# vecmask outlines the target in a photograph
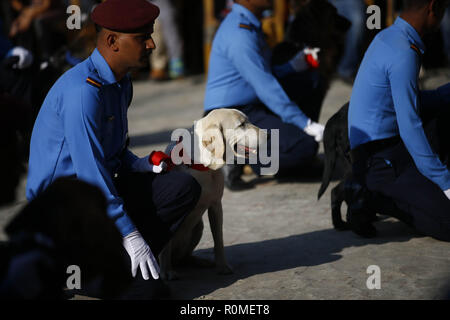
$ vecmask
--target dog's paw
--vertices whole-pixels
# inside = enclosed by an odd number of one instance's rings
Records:
[[[225,265],[217,266],[216,268],[217,274],[224,275],[232,274],[233,272],[232,268],[228,265],[226,263]]]
[[[172,281],[180,279],[180,278],[177,272],[176,272],[172,270],[168,270],[170,271],[165,271],[160,273],[160,276],[162,280],[168,281]]]

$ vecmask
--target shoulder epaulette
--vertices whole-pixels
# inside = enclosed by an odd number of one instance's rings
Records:
[[[86,80],[87,83],[97,88],[101,88],[102,86],[102,84],[96,80],[90,77],[89,76]]]
[[[410,47],[412,47],[410,48],[417,52],[419,56],[422,56],[422,54],[420,50],[416,45],[413,44],[412,43]]]
[[[239,27],[245,29],[252,31],[250,30],[254,30],[253,29],[251,25],[243,24],[245,23],[241,23],[240,22]]]

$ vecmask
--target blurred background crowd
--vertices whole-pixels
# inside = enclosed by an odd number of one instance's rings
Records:
[[[89,18],[89,12],[102,0],[3,0],[0,7],[1,32],[0,57],[4,58],[6,49],[5,41],[9,41],[11,46],[19,46],[31,51],[36,61],[61,60],[68,65],[72,65],[85,58],[90,54],[95,44],[95,28]],[[208,52],[216,29],[231,7],[233,0],[198,0],[194,1],[174,0],[151,0],[161,8],[161,14],[155,25],[154,39],[157,44],[157,48],[150,61],[150,70],[144,70],[151,79],[158,80],[176,79],[185,75],[204,73],[207,68]],[[379,30],[368,30],[366,26],[367,17],[366,6],[376,4],[381,8],[381,28],[391,25],[402,6],[402,0],[329,0],[337,9],[339,14],[351,21],[352,26],[347,35],[346,49],[338,70],[338,75],[347,80],[351,80],[355,73],[364,51],[373,37]],[[282,41],[286,30],[301,5],[308,0],[273,0],[273,8],[265,14],[263,25],[269,45],[273,46]],[[429,53],[424,62],[426,67],[434,67],[443,66],[450,58],[450,12],[447,12],[440,31],[426,40]],[[71,13],[66,12],[69,5],[78,5],[81,9],[81,30],[69,30],[65,24]]]

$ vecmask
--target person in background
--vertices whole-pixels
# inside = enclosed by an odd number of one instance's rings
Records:
[[[292,175],[298,170],[312,163],[318,151],[318,144],[322,139],[324,127],[317,122],[322,100],[314,107],[314,118],[310,118],[289,97],[278,80],[282,81],[288,77],[294,75],[296,95],[312,96],[319,86],[319,75],[315,70],[318,66],[318,48],[306,48],[298,52],[288,63],[271,67],[271,52],[264,38],[261,26],[262,13],[271,7],[271,0],[236,0],[231,11],[222,22],[214,38],[209,63],[209,69],[204,104],[205,113],[217,108],[236,108],[245,113],[253,124],[263,129],[279,129],[279,161],[280,171]],[[231,191],[252,187],[241,180],[243,165],[229,164],[224,166],[225,184]],[[256,166],[255,170],[259,173],[260,167]]]
[[[446,12],[443,19],[441,26],[441,30],[444,47],[444,52],[447,58],[447,65],[450,66],[450,8],[447,8]]]
[[[429,132],[424,127],[433,120],[441,121],[441,128],[447,128],[450,117],[450,83],[430,91],[420,91],[418,81],[422,56],[426,50],[422,39],[425,35],[438,29],[449,0],[406,0],[404,10],[392,26],[382,31],[375,37],[365,54],[355,81],[350,101],[348,117],[348,129],[353,167],[353,173],[361,186],[380,195],[384,200],[378,201],[378,205],[383,205],[386,211],[382,213],[391,215],[401,220],[424,234],[441,240],[450,241],[450,179],[448,150],[442,153],[442,149],[448,149],[448,138],[433,129]],[[358,203],[350,206],[348,216],[351,223],[365,213],[357,210],[364,207]],[[440,143],[430,143],[441,138],[447,139]]]
[[[176,21],[176,11],[171,0],[150,0],[153,2],[161,9],[160,17],[155,23],[155,41],[159,44],[151,58],[151,71],[150,78],[154,80],[178,79],[183,77],[185,73],[183,54],[183,41],[180,35]]]
[[[329,0],[329,2],[335,6],[340,14],[351,22],[351,26],[347,33],[345,49],[337,70],[339,76],[345,83],[353,84],[354,79],[360,63],[361,62],[362,48],[364,41],[366,27],[365,23],[366,15],[366,6],[363,0]]]

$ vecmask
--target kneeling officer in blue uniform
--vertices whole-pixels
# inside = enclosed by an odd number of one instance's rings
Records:
[[[272,53],[264,38],[260,20],[264,11],[271,6],[271,0],[235,0],[232,9],[220,26],[215,36],[210,56],[204,107],[206,113],[217,108],[237,108],[246,114],[251,122],[262,129],[279,129],[279,172],[293,174],[300,168],[313,162],[318,150],[318,144],[322,139],[324,127],[317,123],[324,94],[321,79],[316,69],[318,62],[318,48],[306,48],[297,53],[288,63],[271,67]],[[232,190],[246,187],[240,178],[243,166],[235,165],[225,165],[225,185]],[[291,87],[296,96],[309,101],[308,105],[302,106],[303,111],[288,95],[284,88]]]
[[[151,37],[154,22],[159,13],[159,8],[145,0],[109,0],[97,6],[90,15],[98,28],[97,46],[91,56],[65,73],[50,90],[37,117],[32,134],[26,195],[29,200],[35,198],[57,178],[63,176],[72,176],[100,187],[108,200],[108,212],[124,238],[124,246],[131,259],[132,276],[141,275],[143,279],[159,279],[159,268],[156,257],[187,213],[193,209],[199,198],[202,187],[189,175],[177,172],[158,174],[165,170],[165,165],[153,166],[147,157],[139,158],[127,149],[128,132],[127,111],[132,99],[132,85],[128,73],[130,69],[145,66],[155,45]]]
[[[436,130],[429,130],[437,120],[439,130],[448,131],[448,122],[450,118],[450,83],[431,91],[420,91],[418,81],[422,55],[425,49],[422,38],[425,34],[438,28],[449,0],[406,0],[405,9],[392,26],[377,35],[366,52],[355,81],[350,102],[348,118],[350,143],[354,174],[362,185],[385,199],[380,204],[388,211],[382,212],[396,217],[414,227],[422,233],[443,240],[450,241],[450,173],[448,167],[448,137]],[[350,219],[360,219],[356,207],[349,207]],[[447,140],[443,143],[435,142],[442,138]]]

